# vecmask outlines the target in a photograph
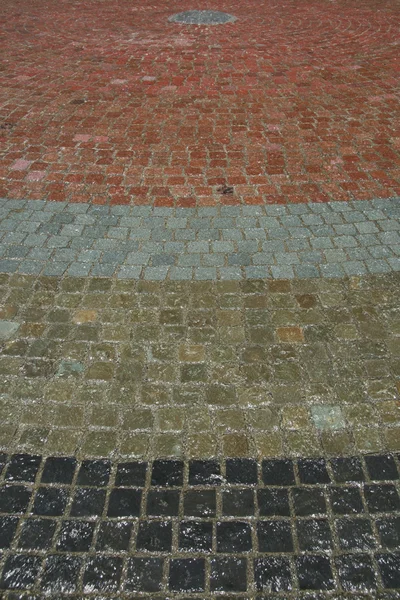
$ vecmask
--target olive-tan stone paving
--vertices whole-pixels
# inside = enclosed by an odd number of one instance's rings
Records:
[[[102,457],[243,457],[344,455],[400,450],[400,315],[398,274],[336,279],[204,282],[153,282],[95,278],[57,278],[2,274],[0,278],[1,305],[0,310],[1,351],[0,364],[0,440],[3,451]]]

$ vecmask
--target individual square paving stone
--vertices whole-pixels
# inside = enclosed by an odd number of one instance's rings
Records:
[[[365,477],[360,459],[356,457],[345,458],[339,457],[330,460],[331,467],[333,472],[335,481],[339,483],[350,482],[360,482],[365,481]]]
[[[365,456],[365,460],[367,467],[368,472],[371,479],[377,481],[390,480],[394,480],[399,479],[399,473],[393,456],[389,455],[381,455],[379,456]]]
[[[398,493],[394,485],[387,484],[389,485],[364,485],[364,494],[369,511],[373,513],[378,512],[391,512],[400,510],[400,501]]]
[[[364,551],[373,549],[376,545],[370,521],[366,519],[357,518],[336,519],[337,538],[338,537],[340,546],[342,550],[355,550]]]
[[[111,469],[111,463],[107,460],[84,460],[80,467],[77,479],[77,485],[102,487],[108,485]]]
[[[44,516],[61,516],[65,511],[68,499],[68,491],[66,488],[48,487],[40,487],[37,491],[35,496],[33,508],[32,510],[33,514]]]
[[[290,520],[265,520],[257,522],[257,528],[258,546],[259,552],[293,552],[293,544]]]
[[[183,482],[183,473],[184,465],[183,461],[177,460],[154,460],[152,468],[151,485],[164,487],[165,486],[182,486]]]
[[[44,593],[72,593],[76,591],[82,565],[82,558],[74,556],[60,555],[51,555],[46,558],[44,573],[41,582],[41,588]]]
[[[283,557],[265,557],[267,558],[255,559],[254,562],[254,578],[257,591],[262,592],[275,592],[290,591],[292,588],[292,578],[289,560]]]
[[[257,461],[253,459],[241,458],[231,458],[226,460],[226,471],[225,478],[227,483],[232,484],[253,485],[257,485],[258,481],[258,476]]]
[[[205,563],[204,559],[198,558],[190,558],[186,559],[170,559],[169,580],[169,589],[176,592],[201,592],[205,590]]]
[[[106,490],[90,488],[77,488],[73,501],[71,512],[71,516],[79,517],[88,516],[99,516],[102,514],[106,497]]]
[[[300,551],[329,551],[332,547],[332,537],[328,519],[305,519],[303,520],[298,520],[296,525]]]
[[[182,521],[179,526],[179,551],[196,552],[212,552],[212,538],[213,524],[210,522]]]
[[[142,550],[152,552],[170,552],[172,544],[172,526],[171,522],[153,521],[141,521],[139,524],[136,545],[137,550],[141,551]]]
[[[340,406],[326,405],[314,405],[310,407],[315,427],[320,430],[336,430],[345,428],[345,422],[341,410]]]
[[[118,589],[122,571],[122,558],[117,557],[99,556],[88,558],[85,569],[83,580],[83,587],[84,593],[87,593],[95,591],[106,592],[113,592]]]
[[[217,485],[221,484],[222,480],[220,469],[220,465],[217,461],[209,460],[193,460],[189,462],[189,485]]]
[[[152,592],[156,592],[161,590],[163,575],[164,558],[134,558],[130,558],[127,563],[127,572],[124,587],[125,591]]]
[[[39,574],[42,560],[40,557],[23,554],[18,555],[12,555],[8,556],[5,562],[0,583],[0,589],[16,589],[25,590],[31,588],[34,584]]]
[[[11,338],[17,332],[20,327],[20,324],[14,321],[0,320],[0,340],[7,340]],[[1,272],[1,267],[0,270]]]
[[[333,513],[338,514],[344,514],[359,513],[364,511],[361,495],[359,488],[338,486],[330,488],[329,491],[330,500]]]
[[[92,542],[95,525],[95,523],[91,522],[76,520],[67,520],[62,523],[60,531],[58,535],[57,550],[68,552],[87,552],[90,548]]]
[[[131,486],[144,487],[146,479],[147,466],[147,462],[132,462],[120,463],[118,464],[115,482],[115,486]]]
[[[298,459],[298,467],[299,475],[301,483],[308,484],[330,483],[330,477],[326,468],[326,463],[325,459]]]
[[[384,553],[376,555],[376,558],[383,583],[385,588],[389,588],[400,589],[400,554],[382,554]]]
[[[27,482],[34,483],[41,461],[41,457],[32,455],[22,454],[16,454],[11,457],[6,473],[5,478],[7,481],[22,482]]]
[[[0,512],[7,513],[24,513],[29,503],[32,492],[30,488],[18,485],[5,485],[0,488]]]
[[[32,550],[47,550],[51,548],[53,539],[57,524],[56,520],[36,518],[31,518],[24,521],[18,545],[20,548]]]
[[[394,516],[376,520],[376,524],[382,545],[384,547],[390,549],[396,550],[400,548],[400,516]]]
[[[334,581],[330,561],[328,557],[313,555],[306,555],[296,558],[296,567],[300,590],[328,590],[334,588]]]
[[[15,534],[19,519],[17,517],[9,516],[4,517],[0,517],[0,549],[4,549],[9,548]]]
[[[288,489],[268,488],[266,489],[261,489],[257,490],[257,494],[260,516],[290,516],[290,510]]]
[[[224,491],[222,493],[222,514],[226,516],[250,516],[254,515],[255,511],[254,494],[253,490],[244,488],[246,489],[235,489]]]
[[[71,484],[73,479],[77,463],[76,459],[69,457],[51,457],[46,459],[41,479],[41,483],[50,483]]]
[[[180,490],[151,490],[148,492],[147,503],[147,516],[177,516],[179,511]]]
[[[107,514],[110,517],[138,517],[140,513],[142,491],[133,489],[113,489],[110,494],[109,503]]]
[[[202,517],[213,517],[216,513],[216,492],[213,488],[212,490],[189,490],[184,495],[184,512],[185,516]]]
[[[129,549],[130,540],[132,531],[133,523],[126,521],[101,521],[99,531],[97,536],[96,549],[102,551],[112,551],[114,552],[125,551]]]
[[[344,590],[353,592],[357,591],[364,592],[372,592],[377,586],[376,578],[373,565],[370,556],[363,554],[348,554],[336,558],[336,565],[340,583]]]
[[[212,592],[218,591],[231,592],[243,592],[247,591],[247,560],[242,558],[228,557],[211,559],[210,588]]]
[[[326,502],[322,489],[304,488],[293,488],[293,499],[296,516],[306,516],[316,514],[322,514],[326,513]]]
[[[251,529],[249,523],[237,521],[229,521],[225,522],[218,522],[216,526],[217,546],[217,552],[236,553],[240,553],[250,551],[252,548]]]
[[[295,484],[295,480],[293,462],[287,459],[272,459],[262,461],[262,477],[265,485],[269,485],[286,486]]]

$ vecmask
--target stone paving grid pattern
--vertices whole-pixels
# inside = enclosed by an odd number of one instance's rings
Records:
[[[1,312],[0,401],[0,441],[6,452],[67,453],[83,456],[183,456],[187,457],[332,455],[365,452],[400,451],[400,355],[399,274],[346,279],[283,280],[228,282],[152,282],[97,278],[67,278],[0,275]]]
[[[38,592],[53,597],[68,597],[75,592],[83,595],[144,592],[159,598],[164,590],[184,595],[206,592],[214,597],[220,592],[246,593],[246,599],[254,598],[257,592],[286,592],[286,598],[297,598],[305,591],[322,591],[318,598],[331,597],[322,593],[333,589],[345,597],[363,597],[387,589],[400,589],[400,527],[399,466],[397,457],[392,455],[373,455],[347,458],[283,460],[226,459],[222,464],[217,461],[156,460],[151,464],[136,462],[114,464],[108,460],[78,462],[72,457],[42,459],[34,455],[1,456],[3,472],[0,490],[0,544],[4,552],[0,567],[2,571],[1,589]],[[381,598],[399,597],[394,592]]]
[[[237,17],[237,21],[220,26],[198,27],[169,22],[167,18],[183,9],[181,0],[143,0],[138,6],[127,0],[105,3],[89,0],[78,8],[73,0],[48,0],[45,14],[40,4],[20,0],[17,12],[14,0],[2,0],[0,11],[5,24],[3,49],[4,69],[0,74],[1,134],[4,141],[0,175],[0,196],[18,199],[24,198],[108,204],[143,204],[167,206],[199,206],[224,203],[257,204],[383,198],[400,195],[398,72],[399,6],[397,0],[341,0],[325,3],[304,0],[252,0],[229,0],[201,7],[221,10]],[[224,195],[219,189],[232,186],[233,194]]]
[[[101,276],[151,280],[233,280],[238,279],[338,277],[400,271],[400,197],[384,200],[351,202],[295,204],[284,206],[251,207],[163,208],[118,206],[114,207],[32,201],[17,201],[3,200],[0,205],[0,272],[39,275]]]

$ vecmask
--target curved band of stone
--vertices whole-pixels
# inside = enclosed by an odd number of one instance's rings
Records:
[[[186,11],[172,15],[169,19],[169,21],[178,23],[196,25],[218,25],[236,21],[237,19],[232,15],[220,11],[204,10],[192,10],[190,11]]]

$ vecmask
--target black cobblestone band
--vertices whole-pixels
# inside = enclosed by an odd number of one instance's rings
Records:
[[[8,457],[1,455],[2,473],[0,492],[0,544],[2,552],[0,588],[6,598],[80,597],[101,593],[116,598],[138,592],[151,593],[153,598],[165,598],[164,592],[181,595],[202,594],[208,597],[228,592],[247,594],[239,598],[258,598],[261,593],[286,593],[285,598],[297,598],[317,590],[319,599],[335,591],[342,598],[366,593],[369,597],[398,597],[400,586],[400,528],[399,455],[374,455],[347,458],[280,460],[226,459],[222,464],[213,460],[156,460],[152,463],[136,462],[114,463],[108,460],[86,460],[79,462],[73,457],[43,457],[21,454]]]
[[[220,11],[204,10],[192,10],[190,11],[185,11],[174,15],[169,18],[169,21],[183,24],[202,25],[215,25],[224,24],[228,22],[233,22],[237,20],[234,16]]]

